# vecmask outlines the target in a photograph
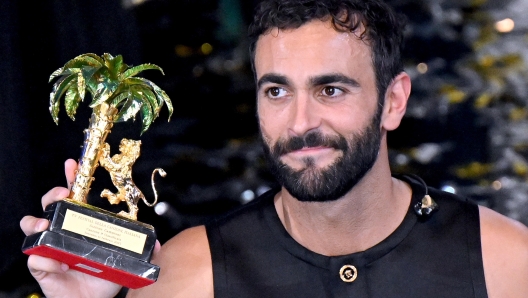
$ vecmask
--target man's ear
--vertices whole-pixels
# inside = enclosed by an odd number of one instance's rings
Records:
[[[388,87],[385,96],[381,125],[385,130],[390,131],[395,129],[399,126],[404,115],[405,114],[408,100],[411,90],[411,81],[409,76],[406,72],[402,72],[394,78]]]

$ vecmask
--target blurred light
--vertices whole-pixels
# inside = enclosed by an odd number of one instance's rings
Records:
[[[495,23],[495,29],[499,32],[504,33],[511,32],[514,28],[515,24],[513,20],[509,18],[506,18],[506,19],[499,21]]]
[[[257,196],[259,196],[263,194],[272,188],[268,187],[269,186],[259,186],[256,191]]]
[[[224,63],[224,68],[229,71],[231,71],[235,69],[236,67],[236,63],[232,60],[226,60]]]
[[[518,175],[523,176],[527,174],[528,172],[528,166],[524,161],[520,160],[518,161],[514,161],[512,167],[513,165],[513,171]]]
[[[193,68],[192,72],[194,76],[194,77],[198,77],[202,76],[204,72],[204,68],[201,66],[198,65]]]
[[[484,108],[488,106],[492,102],[493,98],[491,94],[489,93],[483,93],[475,100],[474,105],[477,108]]]
[[[147,0],[130,0],[130,2],[134,5],[139,5],[145,2]]]
[[[419,63],[416,68],[419,73],[424,74],[428,71],[428,65],[425,63]]]
[[[161,215],[159,216],[166,214],[170,207],[168,203],[164,202],[159,202],[159,203],[155,205],[154,210],[156,214]]]
[[[240,196],[242,203],[246,203],[254,199],[255,197],[255,193],[251,190],[244,190],[246,191],[242,192],[241,196]]]
[[[502,187],[502,183],[499,181],[497,180],[492,183],[492,188],[496,190],[500,190]]]
[[[213,49],[212,45],[208,43],[205,43],[201,45],[201,52],[205,55],[209,55],[213,50]]]
[[[407,165],[409,163],[410,159],[407,155],[399,153],[395,158],[395,162],[399,165],[401,166],[403,165]]]
[[[33,293],[29,295],[25,298],[40,298],[44,296],[40,296],[42,295],[35,293]]]
[[[176,55],[180,57],[187,57],[191,56],[193,52],[191,48],[189,46],[181,45],[176,45],[175,50]]]
[[[431,162],[436,157],[440,154],[442,153],[442,148],[439,144],[431,143],[423,143],[413,150],[412,149],[413,156],[416,160],[423,164],[427,164]]]
[[[441,190],[443,190],[443,191],[455,194],[456,192],[455,188],[449,185],[446,185],[442,187]]]
[[[458,104],[464,102],[467,96],[467,93],[463,91],[454,89],[452,90],[450,90],[445,93],[450,104]]]
[[[122,3],[123,7],[128,8],[129,8],[140,5],[147,1],[148,0],[122,0]]]

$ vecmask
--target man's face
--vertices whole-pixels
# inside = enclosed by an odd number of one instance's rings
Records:
[[[255,61],[258,95],[258,112],[264,148],[273,172],[280,183],[296,198],[303,201],[325,201],[339,199],[360,180],[376,161],[380,143],[380,126],[378,100],[370,48],[352,33],[343,33],[335,31],[329,22],[313,21],[297,29],[284,31],[274,30],[260,37],[257,43]]]

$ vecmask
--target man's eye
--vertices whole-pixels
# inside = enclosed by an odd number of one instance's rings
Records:
[[[278,87],[272,87],[266,90],[266,94],[271,98],[276,98],[281,97],[286,95],[286,90],[282,88]]]
[[[322,95],[327,96],[337,96],[342,94],[344,92],[340,89],[332,86],[327,86],[322,89]]]

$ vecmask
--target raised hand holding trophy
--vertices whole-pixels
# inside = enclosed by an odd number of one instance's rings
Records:
[[[146,64],[130,67],[124,63],[121,54],[115,57],[106,53],[101,57],[94,54],[83,54],[69,61],[50,76],[50,81],[57,79],[50,94],[50,113],[57,124],[60,100],[63,96],[67,115],[73,120],[78,107],[85,97],[86,89],[92,96],[91,107],[93,111],[88,129],[84,131],[85,137],[78,169],[68,198],[47,206],[43,216],[51,222],[47,231],[27,236],[21,249],[28,255],[35,254],[56,259],[67,264],[73,269],[117,283],[130,288],[138,288],[154,283],[159,275],[159,267],[149,263],[156,241],[156,234],[152,226],[137,221],[138,204],[141,199],[146,205],[153,206],[157,200],[154,179],[155,173],[165,177],[165,172],[159,168],[153,171],[151,181],[155,197],[153,204],[148,202],[132,180],[132,166],[140,154],[140,141],[122,139],[119,147],[120,153],[110,157],[110,146],[105,141],[114,123],[133,119],[140,111],[142,118],[142,134],[147,130],[165,103],[169,111],[169,120],[173,110],[171,102],[166,93],[150,80],[134,76],[142,71],[152,69],[163,72],[161,68],[152,64]],[[130,212],[121,211],[117,214],[87,204],[87,198],[94,172],[99,164],[109,172],[117,193],[112,193],[109,189],[102,190],[101,197],[107,198],[112,205],[125,201]]]

